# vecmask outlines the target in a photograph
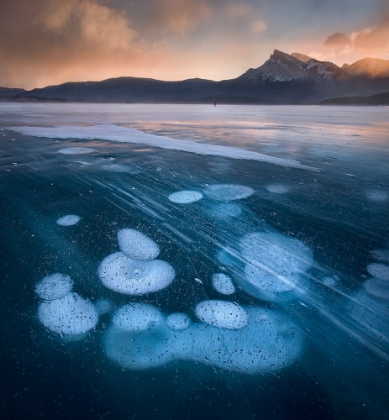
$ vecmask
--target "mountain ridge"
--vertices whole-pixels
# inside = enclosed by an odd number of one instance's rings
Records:
[[[377,78],[355,75],[329,61],[322,61],[297,53],[291,55],[275,49],[269,59],[256,69],[249,69],[235,79],[216,81],[198,78],[193,78],[180,81],[163,81],[151,78],[123,77],[106,79],[102,81],[70,82],[25,91],[9,90],[8,100],[33,101],[45,100],[84,102],[123,103],[209,103],[215,101],[220,103],[275,104],[314,104],[333,98],[371,96],[389,91],[389,78]],[[0,90],[0,97],[4,100],[7,96],[2,95]]]

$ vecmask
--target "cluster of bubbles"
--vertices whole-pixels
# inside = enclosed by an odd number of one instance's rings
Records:
[[[364,281],[362,286],[355,296],[355,300],[358,304],[352,306],[351,311],[352,316],[366,326],[369,330],[378,332],[380,336],[389,336],[389,327],[387,323],[389,316],[389,249],[375,249],[371,254],[376,261],[367,265],[366,270],[371,277]]]
[[[213,288],[221,295],[222,299],[208,299],[197,303],[192,315],[179,312],[168,314],[147,303],[133,302],[117,308],[111,316],[111,323],[104,334],[103,342],[106,354],[122,367],[130,369],[143,369],[162,365],[175,360],[190,360],[226,369],[250,373],[276,370],[293,363],[302,351],[302,336],[298,329],[283,315],[274,310],[253,306],[247,307],[225,299],[237,293],[237,288],[259,299],[272,301],[281,295],[287,295],[300,288],[301,276],[313,263],[312,251],[302,242],[274,232],[254,232],[243,236],[239,242],[239,255],[244,264],[243,275],[236,278],[225,273],[214,273],[211,279]],[[120,294],[139,296],[157,292],[173,284],[176,274],[175,270],[168,262],[158,259],[161,250],[157,242],[138,230],[126,228],[118,231],[117,240],[119,251],[109,255],[102,260],[98,268],[98,276],[104,286]],[[43,301],[38,307],[38,316],[43,325],[53,332],[68,336],[78,336],[85,334],[96,326],[100,315],[113,311],[111,303],[105,300],[93,303],[73,292],[73,281],[66,275],[57,273],[46,277],[36,286],[36,292]],[[205,197],[220,203],[215,206],[229,215],[240,215],[241,205],[229,202],[250,197],[255,191],[250,187],[233,184],[219,184],[205,187],[203,192],[189,190],[172,193],[168,198],[173,204],[191,204]],[[58,219],[57,223],[68,226],[75,223],[58,223],[79,216],[69,215]]]

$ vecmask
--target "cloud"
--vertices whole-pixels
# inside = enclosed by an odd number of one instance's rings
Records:
[[[349,36],[345,33],[338,32],[331,35],[324,41],[324,46],[332,48],[347,47],[347,52],[354,51],[369,51],[380,52],[382,51],[389,52],[389,15],[387,15],[379,21],[379,22],[375,27],[369,28],[364,28],[360,31],[354,32]]]
[[[337,32],[328,37],[324,42],[324,46],[331,47],[336,47],[346,45],[350,43],[350,39],[345,33],[341,33]]]
[[[265,22],[261,20],[256,20],[252,22],[251,27],[251,28],[254,33],[259,33],[265,31],[267,28],[267,26]]]
[[[351,34],[351,38],[356,49],[367,50],[389,50],[389,15],[381,20],[377,26],[371,29],[367,28],[359,32]]]

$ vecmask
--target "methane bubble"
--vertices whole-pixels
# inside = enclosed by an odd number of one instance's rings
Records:
[[[183,190],[185,191],[180,191],[173,193],[168,196],[168,198],[171,202],[179,204],[188,204],[199,201],[203,198],[203,194],[201,192],[189,190]]]
[[[77,224],[81,219],[79,216],[75,215],[67,215],[62,217],[61,217],[58,219],[57,219],[56,223],[61,226],[71,226]]]
[[[115,313],[113,317],[113,325],[118,328],[128,331],[141,331],[146,330],[161,323],[163,319],[162,313],[156,308],[150,305],[141,303],[133,303],[122,307],[117,311]]]
[[[389,265],[378,263],[372,263],[367,266],[367,271],[374,277],[378,279],[383,280],[389,281]]]
[[[89,300],[81,298],[78,294],[71,292],[62,298],[43,302],[38,306],[38,316],[43,325],[54,332],[69,335],[76,335],[85,333],[94,328],[98,321],[98,315],[93,304]]]
[[[136,260],[150,260],[154,259],[159,255],[160,251],[159,247],[156,243],[141,232],[134,229],[123,229],[118,232],[117,236],[119,247],[123,254],[129,258]]]
[[[91,148],[77,147],[70,147],[68,148],[63,148],[57,151],[60,152],[58,153],[73,155],[89,154],[94,152],[95,150]]]
[[[189,317],[186,314],[182,313],[173,313],[167,317],[166,322],[169,328],[176,331],[183,330],[189,327],[191,322]]]
[[[107,256],[101,263],[98,269],[98,275],[104,285],[110,289],[120,293],[134,295],[141,295],[162,290],[171,284],[175,277],[175,271],[169,263],[161,260],[141,261],[137,260],[133,260],[125,256],[121,251]]]
[[[73,282],[69,276],[60,273],[56,273],[43,278],[36,286],[35,290],[39,297],[46,300],[52,300],[59,299],[65,296],[72,290],[73,286]]]
[[[210,325],[221,328],[234,329],[240,329],[245,327],[248,322],[248,316],[246,311],[241,307],[230,302],[215,300],[209,300],[198,303],[195,311],[198,318],[202,321]]]
[[[289,188],[287,186],[280,184],[270,184],[266,186],[267,191],[277,194],[284,194],[289,192]]]
[[[254,194],[254,190],[250,187],[242,185],[234,184],[217,184],[208,186],[204,190],[205,194],[210,198],[214,200],[221,201],[229,201],[243,199],[248,197]]]
[[[226,295],[230,295],[234,293],[235,293],[235,287],[232,282],[231,278],[225,274],[221,273],[217,273],[212,276],[212,284],[215,289],[216,290],[220,293]]]
[[[295,289],[300,289],[301,275],[309,269],[313,263],[313,254],[311,249],[302,242],[298,240],[279,233],[258,232],[245,235],[240,242],[240,247],[242,255],[247,262],[244,271],[245,277],[238,280],[245,291],[255,297],[270,300],[274,300],[278,298],[281,293],[293,291]]]

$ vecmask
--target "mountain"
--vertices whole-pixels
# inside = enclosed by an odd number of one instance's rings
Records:
[[[26,92],[24,89],[16,88],[12,88],[0,87],[0,97],[11,97],[15,95],[22,94]]]
[[[305,63],[312,59],[314,59],[313,58],[304,54],[298,53],[294,52],[296,53],[292,53],[291,56]]]
[[[367,78],[389,78],[389,60],[384,60],[373,58],[367,58],[357,61],[350,65],[345,63],[341,68],[352,75]]]
[[[344,97],[366,96],[389,92],[389,79],[360,77],[349,73],[330,62],[324,62],[296,53],[290,55],[276,50],[262,66],[255,69],[250,69],[237,78],[218,82],[202,79],[193,79],[169,82],[146,78],[124,77],[108,79],[100,82],[70,82],[58,85],[16,93],[17,97],[8,95],[8,100],[21,101],[59,101],[121,103],[211,103],[215,100],[221,104],[315,104],[331,98]]]
[[[325,100],[320,103],[326,105],[389,105],[389,92],[368,96],[346,97],[334,98]]]
[[[250,81],[267,80],[271,82],[286,82],[294,80],[305,79],[317,80],[326,79],[346,79],[350,78],[350,74],[340,68],[331,62],[322,62],[304,55],[304,58],[310,58],[305,62],[300,60],[294,56],[275,50],[269,59],[261,66],[256,69],[250,69],[240,77]]]

